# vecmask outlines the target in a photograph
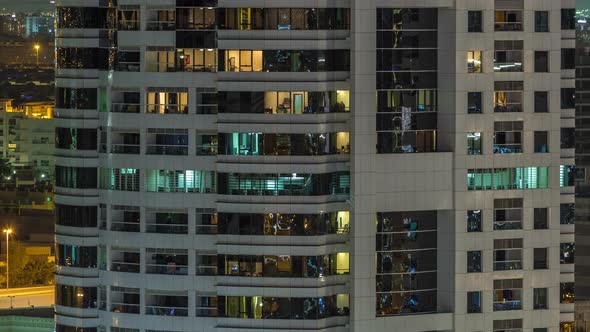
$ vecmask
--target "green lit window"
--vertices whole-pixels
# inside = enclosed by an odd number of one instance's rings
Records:
[[[520,167],[518,168],[477,169],[469,169],[467,175],[467,184],[468,190],[498,190],[521,189],[543,189],[548,187],[548,167]]]
[[[215,173],[211,171],[181,170],[146,170],[145,190],[148,192],[189,192],[210,193],[215,192]]]
[[[560,165],[560,187],[564,187],[573,186],[574,184],[574,175],[573,170],[574,166],[568,165]]]

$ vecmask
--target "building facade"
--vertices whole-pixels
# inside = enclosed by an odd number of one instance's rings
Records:
[[[26,17],[25,24],[25,38],[40,37],[45,37],[53,35],[54,29],[54,18],[51,16],[42,15],[36,14],[38,15],[31,15]]]
[[[329,1],[137,0],[57,0],[56,139],[56,330],[60,332],[253,331],[258,330],[317,331],[573,331],[574,225],[563,220],[574,202],[575,1],[511,0],[333,0]]]
[[[587,10],[583,11],[577,11],[576,52],[576,136],[575,142],[576,150],[576,175],[575,179],[576,193],[574,216],[575,214],[577,245],[577,259],[575,264],[576,282],[575,295],[576,299],[575,310],[576,316],[575,323],[578,330],[583,332],[590,330],[590,280],[587,276],[590,271],[590,264],[587,260],[590,256],[590,248],[587,239],[590,234],[590,180],[587,175],[590,164],[590,151],[588,147],[588,128],[586,124],[588,116],[587,112],[590,108],[588,96],[590,89],[587,83],[590,79],[590,32],[587,24],[588,14]]]
[[[54,129],[53,118],[54,102],[26,102],[13,108],[11,99],[0,100],[0,138],[0,152],[1,158],[7,160],[14,169],[17,178],[21,177],[21,184],[33,184],[37,182],[51,181],[55,170],[54,143]],[[20,170],[26,170],[22,175]]]

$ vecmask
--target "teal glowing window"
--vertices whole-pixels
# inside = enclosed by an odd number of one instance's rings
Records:
[[[520,168],[508,168],[486,169],[469,169],[467,175],[467,184],[468,190],[498,190],[521,189],[541,189],[548,188],[548,167],[522,167]]]

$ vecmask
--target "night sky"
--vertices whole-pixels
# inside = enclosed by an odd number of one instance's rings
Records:
[[[577,9],[586,9],[586,10],[590,9],[590,0],[577,0],[576,3]],[[0,0],[1,3],[2,0]]]

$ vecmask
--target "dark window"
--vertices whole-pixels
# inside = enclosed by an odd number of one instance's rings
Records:
[[[534,208],[534,229],[547,229],[548,227],[548,212],[547,208]]]
[[[97,328],[92,327],[90,328],[85,328],[73,326],[64,325],[60,324],[56,324],[55,331],[56,332],[97,332]]]
[[[79,206],[56,204],[55,206],[56,224],[59,225],[73,227],[97,227],[97,206]]]
[[[396,27],[401,27],[401,29],[410,30],[420,30],[437,29],[438,25],[438,12],[436,8],[405,8],[401,9],[389,8],[377,8],[377,29],[392,30]]]
[[[547,269],[548,267],[547,252],[548,252],[547,248],[534,248],[534,269]]]
[[[56,88],[55,106],[56,108],[71,109],[97,109],[97,88]]]
[[[73,28],[98,29],[115,29],[116,15],[117,8],[97,7],[57,7],[57,13],[56,20],[57,28],[65,28],[69,29]]]
[[[574,303],[575,297],[575,287],[574,282],[567,282],[565,283],[560,283],[560,303]]]
[[[549,32],[549,12],[547,11],[535,11],[535,32]]]
[[[561,9],[561,29],[564,30],[574,30],[575,28],[576,21],[575,16],[575,8],[568,8],[566,9]]]
[[[560,264],[573,264],[574,262],[575,250],[575,243],[561,243],[560,246]]]
[[[115,50],[104,48],[70,48],[58,47],[56,51],[56,60],[57,68],[64,69],[97,69],[101,70],[114,69],[113,66],[115,58]]]
[[[533,305],[534,309],[547,309],[547,288],[534,288],[533,297]]]
[[[549,70],[548,52],[546,51],[535,51],[535,72],[548,72]]]
[[[97,246],[87,247],[74,245],[70,245],[58,244],[56,247],[56,264],[62,266],[76,267],[87,268],[96,268],[97,264]]]
[[[467,231],[470,232],[481,232],[482,230],[482,211],[480,210],[471,210],[467,211]]]
[[[568,48],[566,49],[561,49],[561,69],[575,69],[576,67],[575,52],[575,48]]]
[[[575,204],[573,203],[567,203],[565,204],[560,204],[560,224],[574,224],[575,222]]]
[[[534,112],[537,113],[544,113],[549,111],[548,102],[548,92],[546,91],[535,91],[534,94]]]
[[[468,32],[481,32],[483,31],[482,26],[482,11],[468,11]]]
[[[467,313],[481,313],[481,291],[475,291],[473,292],[467,292]]]
[[[467,271],[468,273],[475,272],[482,272],[481,257],[481,251],[468,251],[467,254]]]
[[[571,109],[575,108],[575,88],[562,88],[561,91],[561,108],[564,109]]]
[[[220,29],[239,30],[340,30],[349,28],[350,16],[350,10],[347,8],[217,8],[218,16],[217,23]],[[201,24],[202,19],[193,15],[189,12],[188,17],[179,19],[177,14],[177,21],[184,22],[183,25],[191,29],[195,25],[195,21]],[[203,26],[210,29],[215,22],[214,11],[213,13],[212,22]],[[180,8],[176,8],[178,13]],[[193,28],[202,28],[197,26]]]
[[[565,149],[574,148],[575,146],[575,128],[561,128],[560,133],[560,147],[561,149]]]
[[[176,10],[176,28],[179,30],[199,30],[203,29],[206,30],[215,29],[215,25],[216,21],[215,16],[215,8],[197,7],[178,7]],[[222,19],[225,13],[220,7],[220,19]],[[235,15],[237,22],[238,15]],[[238,11],[238,8],[234,9]],[[231,8],[226,10],[232,10]]]
[[[348,233],[349,229],[348,218],[348,212],[343,211],[341,212],[332,212],[320,214],[280,214],[276,213],[260,214],[236,213],[219,213],[218,217],[207,215],[199,215],[201,222],[196,223],[204,228],[208,225],[218,225],[220,234],[249,235],[297,236],[305,235],[309,236],[340,233]],[[292,226],[288,229],[283,231],[275,231],[275,229],[281,228],[286,223]]]
[[[97,169],[93,167],[91,168],[78,167],[56,166],[55,171],[56,186],[61,187],[77,189],[84,189],[97,188]]]
[[[321,319],[338,316],[349,316],[349,308],[346,304],[336,301],[338,295],[332,295],[323,297],[305,298],[301,297],[295,298],[275,297],[261,296],[257,297],[243,296],[218,296],[217,300],[218,306],[218,316],[228,318],[289,319],[301,319],[310,320]],[[405,298],[410,299],[410,293],[403,293],[398,297],[390,297],[381,298],[378,293],[377,300],[378,305],[401,308],[407,306]],[[427,302],[432,306],[431,301],[427,301],[426,296],[430,296],[432,292],[419,292],[417,296],[411,293],[413,299],[417,302],[416,305],[410,304],[413,308],[425,306]],[[173,312],[179,307],[188,307],[188,298],[185,296],[182,303],[170,303],[171,295],[159,302],[166,302],[167,307]],[[162,304],[156,303],[155,308],[160,308]],[[258,308],[258,300],[261,305]],[[176,310],[176,316],[178,316],[178,310]],[[436,310],[436,301],[434,307]],[[146,297],[150,296],[146,293]]]
[[[55,291],[56,304],[58,305],[77,308],[96,308],[97,304],[97,291],[96,287],[84,287],[56,284]]]
[[[97,140],[96,129],[67,128],[59,128],[59,127],[55,129],[55,147],[59,149],[80,150],[96,150],[97,146]]]
[[[467,109],[468,114],[478,114],[482,113],[482,93],[480,92],[468,92]]]
[[[216,35],[216,31],[189,31],[184,30],[180,31],[176,31],[176,48],[207,48],[211,49],[213,48],[217,48]]]
[[[548,145],[548,132],[546,131],[535,131],[534,134],[534,152],[537,153],[545,153],[549,152]]]

